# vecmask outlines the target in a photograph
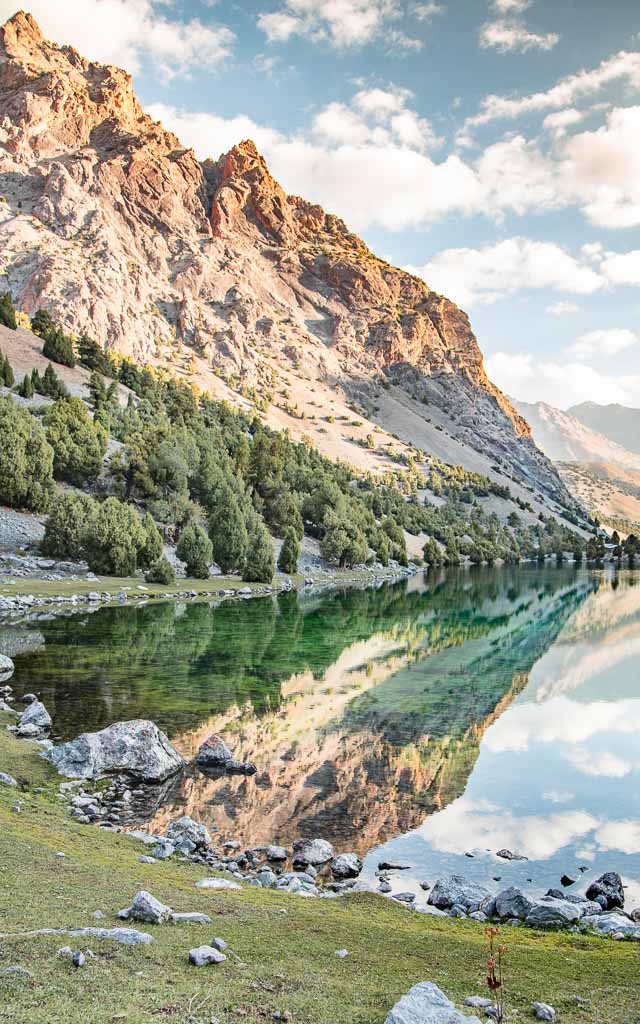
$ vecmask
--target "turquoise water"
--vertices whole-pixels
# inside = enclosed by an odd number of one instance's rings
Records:
[[[393,879],[396,888],[420,892],[419,881],[453,870],[497,887],[513,883],[539,889],[558,885],[563,872],[577,878],[576,892],[601,870],[618,869],[626,881],[630,903],[640,896],[640,578],[632,573],[614,577],[569,569],[510,568],[423,576],[392,585],[299,598],[293,595],[228,603],[109,608],[32,622],[3,636],[0,647],[16,654],[15,691],[37,691],[52,713],[56,737],[62,739],[124,719],[144,716],[157,722],[189,758],[211,732],[222,733],[237,757],[257,763],[256,776],[210,778],[191,768],[149,798],[143,816],[158,830],[180,813],[189,813],[248,845],[265,841],[289,843],[299,835],[325,835],[336,847],[366,854],[365,876],[371,876],[381,858],[410,865]],[[529,860],[508,863],[495,857],[501,846],[523,854]]]

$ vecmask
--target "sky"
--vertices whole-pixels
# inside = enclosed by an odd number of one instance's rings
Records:
[[[337,213],[382,257],[417,274],[468,311],[492,379],[511,396],[526,401],[546,401],[563,409],[585,400],[640,406],[640,0],[397,0],[64,0],[31,0],[26,5],[49,38],[73,45],[89,58],[129,69],[142,104],[202,157],[216,157],[244,138],[253,138],[282,186]],[[0,0],[1,20],[14,14],[17,0]]]

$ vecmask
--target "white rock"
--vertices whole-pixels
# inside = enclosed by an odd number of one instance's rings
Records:
[[[541,1002],[533,1002],[531,1009],[534,1016],[537,1020],[547,1022],[554,1022],[556,1018],[555,1009],[548,1004]]]
[[[226,957],[223,953],[211,946],[207,945],[202,946],[189,950],[189,961],[193,966],[201,967],[213,964],[219,964],[226,961]]]
[[[422,982],[412,987],[409,992],[398,1001],[386,1017],[385,1024],[481,1024],[476,1016],[467,1016],[456,1009],[454,1005],[435,984],[428,982]]]
[[[227,879],[215,878],[205,878],[195,883],[196,888],[214,890],[241,890],[241,886],[238,884]]]
[[[118,722],[96,733],[85,733],[73,740],[53,748],[44,755],[60,773],[70,778],[97,779],[112,773],[126,773],[144,781],[162,781],[178,771],[186,762],[171,744],[165,734],[152,722],[145,720],[133,720],[128,722]]]

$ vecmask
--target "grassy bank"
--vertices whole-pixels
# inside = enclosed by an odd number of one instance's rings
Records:
[[[10,716],[0,715],[0,771],[10,772],[21,782],[19,791],[0,786],[0,934],[0,1020],[24,1024],[124,1022],[134,1024],[156,1020],[204,1024],[217,1017],[222,1024],[269,1021],[275,1011],[288,1011],[296,1024],[378,1024],[394,1001],[416,981],[433,980],[457,1001],[470,994],[484,994],[484,938],[481,924],[425,917],[372,895],[360,894],[333,901],[304,899],[248,887],[241,892],[219,893],[195,890],[194,882],[206,872],[193,865],[166,862],[149,866],[137,862],[143,845],[123,835],[112,835],[69,821],[57,796],[58,779],[38,755],[36,745],[18,741],[3,728]],[[630,1024],[638,1019],[637,991],[640,974],[640,945],[578,936],[545,934],[523,929],[506,929],[508,1004],[525,1021],[534,998],[553,1003],[565,1023]],[[44,927],[93,926],[93,911],[105,912],[100,926],[116,926],[116,913],[143,887],[179,911],[200,910],[212,916],[212,926],[143,926],[156,937],[151,946],[128,948],[92,939],[70,939],[63,936],[9,937],[5,935]],[[187,963],[188,949],[211,940],[215,934],[224,938],[241,962],[231,955],[224,965],[196,970]],[[79,971],[55,952],[65,944],[94,951],[96,958]],[[33,979],[3,974],[4,969],[17,964],[32,972]],[[334,952],[344,946],[350,955],[341,961]],[[18,798],[23,804],[19,815],[10,810]]]
[[[206,579],[180,578],[168,585],[148,583],[141,577],[113,577],[101,576],[91,580],[65,578],[58,580],[49,580],[33,576],[29,577],[17,577],[9,583],[0,581],[0,597],[13,597],[24,595],[45,598],[76,595],[85,596],[91,593],[109,594],[114,597],[124,590],[131,597],[161,598],[171,594],[192,592],[199,596],[208,597],[217,596],[220,590],[236,591],[247,588],[256,593],[264,593],[268,586],[261,583],[248,583],[235,576],[219,576]],[[333,572],[314,570],[304,575],[293,575],[286,577],[296,589],[305,589],[305,578],[312,578],[315,586],[345,586],[369,582],[382,578],[393,580],[399,576],[390,569],[374,573],[367,570]],[[275,577],[272,586],[274,591],[279,592],[285,577]]]

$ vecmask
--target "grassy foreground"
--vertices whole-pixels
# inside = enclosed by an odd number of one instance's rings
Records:
[[[0,786],[0,1021],[18,1024],[97,1024],[120,1021],[130,1024],[158,1021],[197,1024],[270,1021],[274,1012],[289,1013],[294,1024],[382,1024],[392,1003],[416,981],[433,980],[455,999],[484,992],[484,938],[481,924],[426,917],[366,893],[331,901],[304,899],[246,886],[241,893],[196,891],[193,883],[207,872],[193,865],[168,862],[145,866],[137,861],[143,845],[123,835],[112,835],[69,821],[57,796],[58,779],[37,754],[37,747],[5,732],[9,716],[0,714],[0,771],[10,772],[19,780],[20,790]],[[515,1020],[531,1020],[530,1003],[537,998],[554,1004],[562,1023],[634,1024],[639,1021],[640,945],[506,928],[508,1004]],[[116,913],[143,887],[178,911],[204,911],[212,917],[213,925],[139,926],[156,937],[151,946],[127,948],[108,942],[62,936],[11,937],[6,934],[46,927],[117,926]],[[233,953],[222,966],[197,969],[187,965],[188,950],[216,936],[226,939]],[[75,949],[91,948],[97,956],[78,971],[55,951],[68,943]],[[14,964],[32,971],[33,979],[2,973]],[[341,961],[334,952],[344,946],[350,955]],[[10,810],[18,798],[24,805],[19,815]],[[98,909],[107,916],[97,923],[91,916]]]

